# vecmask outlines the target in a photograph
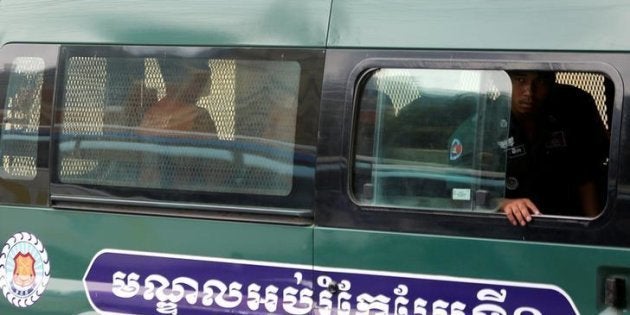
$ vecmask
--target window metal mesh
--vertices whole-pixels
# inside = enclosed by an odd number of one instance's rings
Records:
[[[14,60],[11,69],[5,104],[5,110],[2,125],[2,138],[0,142],[0,151],[2,155],[2,178],[33,179],[37,173],[36,159],[37,155],[37,140],[41,108],[41,96],[43,81],[43,76],[45,65],[43,59],[34,57],[19,57]]]
[[[165,61],[155,59],[71,57],[66,64],[60,149],[60,177],[61,182],[135,187],[245,193],[268,195],[288,195],[292,189],[293,177],[293,162],[300,68],[298,62],[231,60],[227,59],[205,60],[206,73],[210,69],[211,74],[198,99],[191,90],[194,82],[190,73],[168,72],[171,66],[165,68]],[[166,112],[155,109],[181,103],[189,99],[196,99],[192,104]],[[176,96],[168,96],[169,86],[177,86]]]
[[[605,78],[603,74],[580,72],[558,72],[556,75],[556,82],[575,86],[591,94],[595,102],[602,121],[607,129],[609,128],[608,123],[608,119],[607,102],[611,102],[613,100],[607,100],[606,94],[607,94],[606,88],[604,82]]]
[[[608,125],[609,117],[606,103],[613,100],[607,100],[607,91],[604,83],[605,79],[604,75],[596,73],[584,72],[556,72],[556,82],[571,85],[579,88],[591,94],[595,102],[602,121],[608,129]],[[390,75],[385,79],[376,78],[378,83],[379,90],[390,97],[396,116],[407,105],[412,101],[420,97],[421,94],[416,87],[416,83],[409,70],[400,69],[395,76]],[[479,85],[480,78],[466,72],[461,77],[458,86],[452,87],[457,90],[472,90]]]

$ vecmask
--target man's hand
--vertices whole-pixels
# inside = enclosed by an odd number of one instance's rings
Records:
[[[500,207],[501,211],[505,213],[509,221],[514,225],[519,225],[524,226],[532,220],[532,215],[536,215],[540,214],[540,212],[534,203],[530,199],[526,198],[521,198],[517,199],[506,199],[502,202]]]

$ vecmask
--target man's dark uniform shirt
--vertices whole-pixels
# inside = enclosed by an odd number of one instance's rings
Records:
[[[564,85],[556,85],[547,103],[542,105],[542,111],[537,118],[535,140],[529,141],[516,120],[511,120],[510,135],[507,141],[499,145],[506,151],[507,163],[506,186],[506,198],[530,198],[544,214],[578,216],[583,214],[581,210],[579,190],[580,185],[590,181],[594,183],[600,192],[604,192],[608,139],[591,96],[576,88]],[[600,205],[604,197],[600,196]]]
[[[494,164],[506,163],[505,198],[530,198],[543,214],[573,216],[583,216],[578,187],[587,182],[593,182],[598,190],[600,206],[605,201],[606,167],[608,152],[608,136],[591,95],[573,86],[554,84],[547,102],[541,106],[541,112],[537,115],[535,140],[530,142],[516,119],[512,118],[509,123],[509,138],[494,138],[487,134],[483,137],[497,144],[484,148],[490,150],[488,156],[493,156]],[[475,116],[460,125],[449,140],[449,156],[451,165],[460,167],[471,168],[474,159],[470,148],[474,148],[475,134]],[[500,129],[483,131],[501,135]],[[495,124],[499,129],[500,121]]]

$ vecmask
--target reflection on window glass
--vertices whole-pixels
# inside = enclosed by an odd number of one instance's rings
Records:
[[[392,206],[413,209],[432,209],[480,211],[496,210],[499,200],[504,196],[505,180],[505,151],[495,150],[498,143],[506,140],[508,135],[511,85],[509,77],[502,71],[399,69],[383,69],[373,72],[364,83],[359,100],[359,108],[354,151],[353,192],[356,199],[361,205]]]
[[[60,182],[67,183],[160,189],[174,189],[213,192],[224,192],[282,196],[288,195],[293,187],[293,176],[298,92],[301,68],[298,62],[257,60],[173,58],[99,57],[69,57],[65,64],[65,78],[62,103],[58,165]]]
[[[43,59],[32,57],[18,57],[12,62],[4,108],[4,116],[2,122],[2,137],[0,141],[0,150],[2,158],[2,171],[0,175],[2,178],[23,179],[33,179],[37,173],[36,161],[37,153],[37,139],[40,119],[41,99],[44,69],[45,67]]]

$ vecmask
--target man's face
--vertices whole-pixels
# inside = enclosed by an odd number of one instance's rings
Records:
[[[549,93],[550,85],[547,78],[542,77],[540,73],[533,71],[520,71],[510,73],[510,76],[512,84],[512,113],[519,115],[527,115],[532,114],[539,110]]]

